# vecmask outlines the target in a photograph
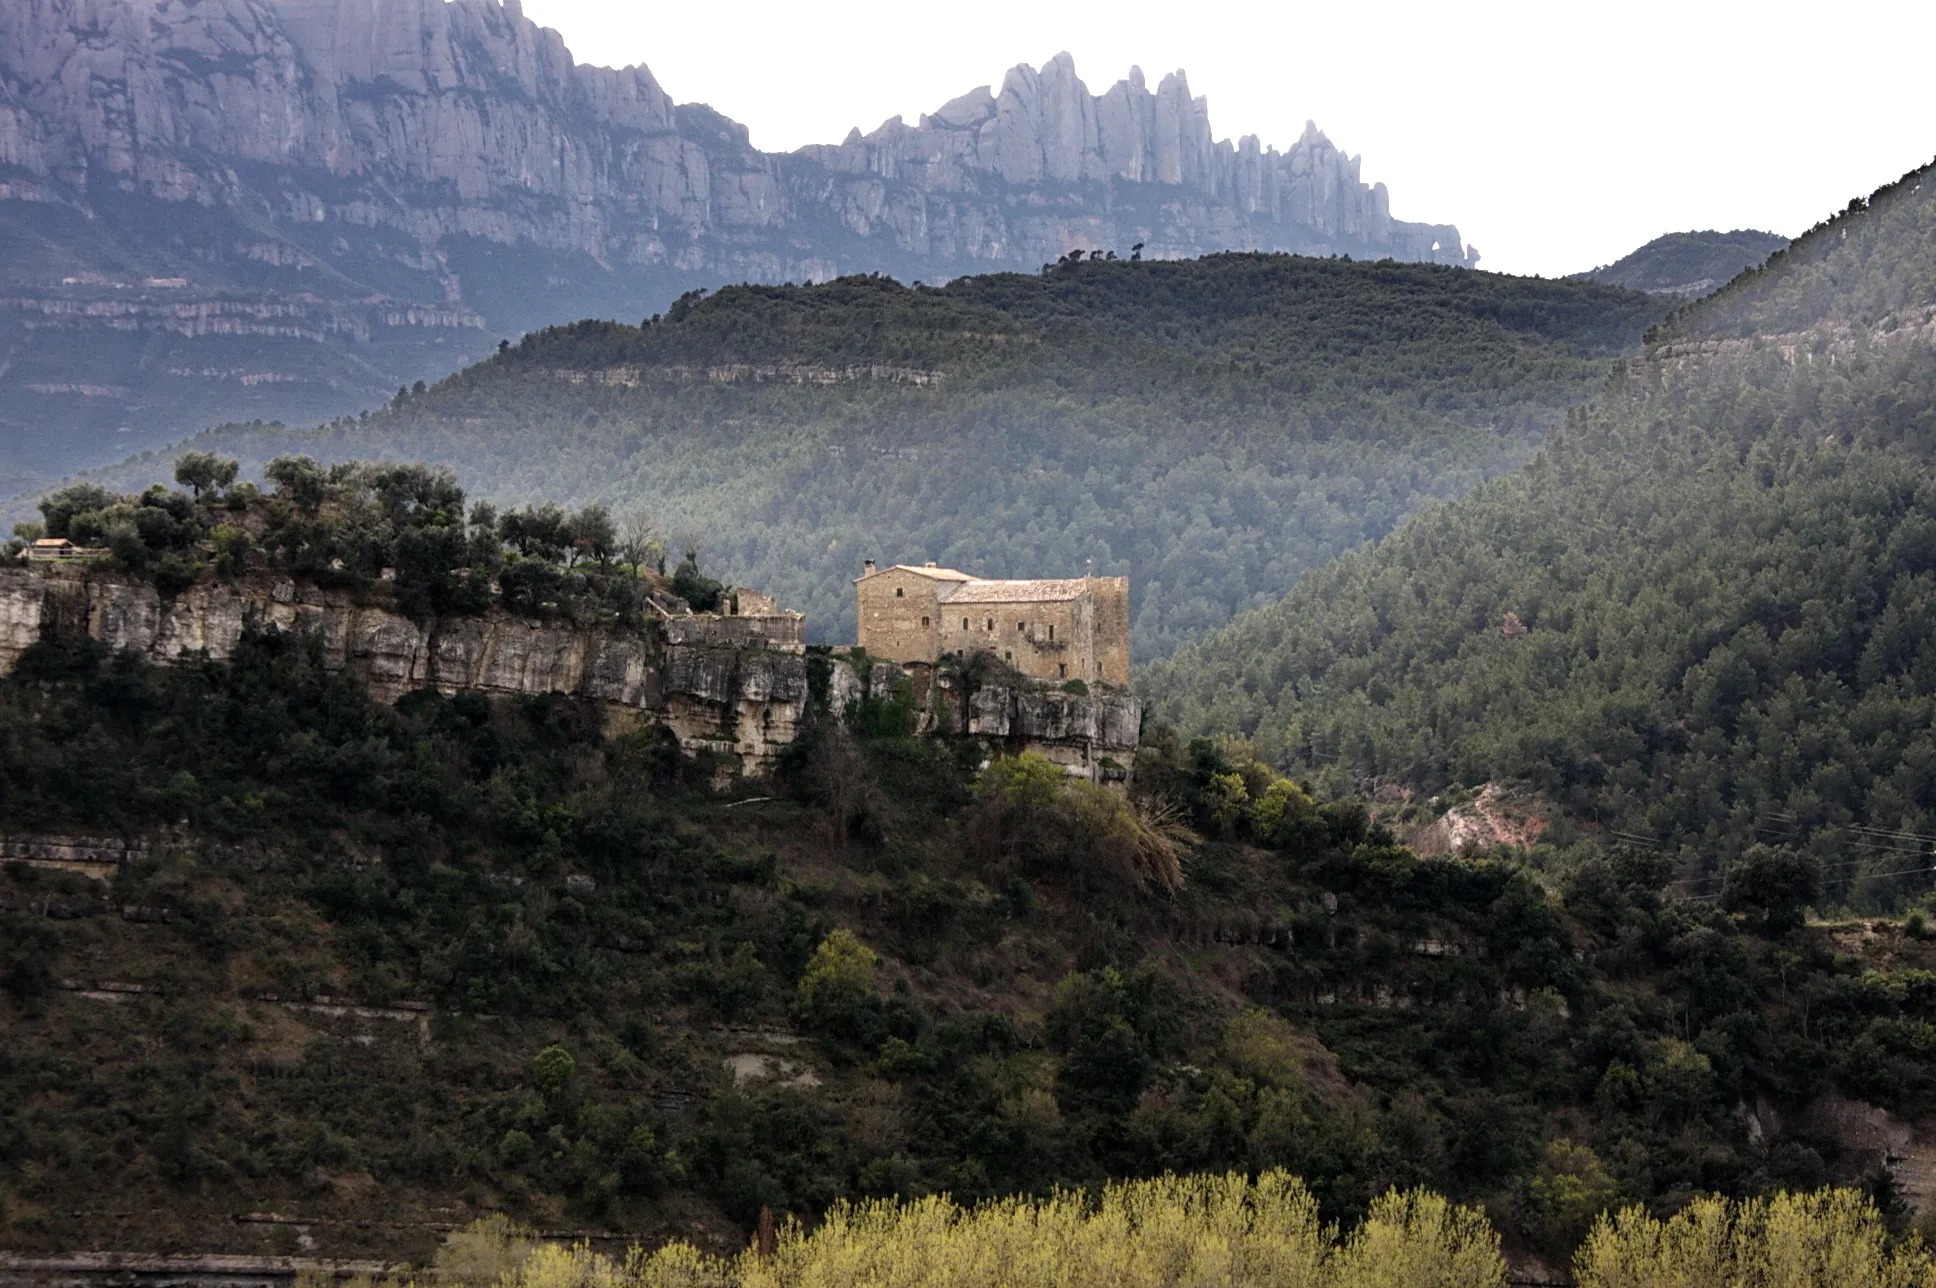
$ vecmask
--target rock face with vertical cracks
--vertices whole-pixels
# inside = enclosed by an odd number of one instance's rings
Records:
[[[604,703],[616,723],[664,727],[688,754],[710,756],[725,775],[763,776],[804,730],[816,711],[798,614],[667,617],[630,630],[536,621],[502,611],[419,623],[375,598],[269,576],[197,583],[175,595],[99,567],[0,569],[0,672],[11,671],[24,650],[45,639],[91,639],[163,666],[191,656],[230,657],[247,632],[283,631],[313,638],[329,668],[351,672],[384,702],[418,689],[533,695],[562,694]],[[817,710],[838,720],[861,698],[919,691],[920,733],[976,738],[995,750],[1039,749],[1075,774],[1101,780],[1120,778],[1137,745],[1140,703],[1127,693],[1075,695],[1024,681],[973,685],[959,668],[904,668],[876,662],[862,676],[846,659],[826,658],[827,682]]]
[[[565,694],[606,703],[621,720],[655,722],[671,730],[688,751],[714,753],[741,773],[762,774],[795,735],[806,713],[807,685],[799,616],[699,617],[650,622],[636,631],[534,621],[503,612],[420,623],[367,598],[270,577],[200,583],[167,597],[150,584],[97,570],[0,570],[0,669],[11,670],[23,649],[43,638],[84,635],[162,665],[200,653],[217,659],[230,656],[246,632],[277,630],[314,637],[328,666],[354,673],[383,701],[423,688],[505,694]]]
[[[990,677],[946,661],[938,665],[872,662],[864,679],[867,697],[897,697],[912,703],[918,733],[976,739],[993,754],[1037,751],[1074,776],[1100,782],[1126,782],[1139,743],[1142,703],[1131,692],[1099,686],[1077,693],[1011,673]]]

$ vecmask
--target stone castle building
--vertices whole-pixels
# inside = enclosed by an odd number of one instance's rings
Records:
[[[1079,680],[1126,687],[1129,682],[1129,606],[1127,577],[1091,577],[1049,580],[987,580],[930,563],[921,566],[897,565],[880,570],[870,559],[856,582],[858,617],[857,644],[869,654],[902,663],[932,663],[948,655],[965,657],[981,650],[994,654],[1031,678],[1048,681]]]

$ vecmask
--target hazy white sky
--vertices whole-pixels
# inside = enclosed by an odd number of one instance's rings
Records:
[[[979,0],[978,4],[800,3],[742,0],[668,4],[607,0],[524,0],[527,16],[560,30],[579,61],[610,65],[645,62],[676,101],[704,102],[749,127],[755,145],[773,151],[838,139],[900,113],[909,120],[1023,61],[1038,66],[1064,48],[1097,94],[1139,63],[1151,81],[1180,66],[1208,103],[1218,138],[1257,133],[1266,144],[1289,145],[1310,117],[1344,150],[1364,157],[1363,178],[1388,184],[1396,217],[1456,223],[1492,270],[1554,275],[1604,264],[1662,232],[1694,228],[1763,227],[1789,236],[1936,154],[1936,0],[1844,0],[1826,5],[1732,0],[1473,0],[1467,3],[1152,3],[1076,4],[1061,0]]]

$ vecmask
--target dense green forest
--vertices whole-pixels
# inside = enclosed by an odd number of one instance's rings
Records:
[[[1492,780],[1530,780],[1585,825],[1604,825],[1682,859],[1705,879],[1759,842],[1807,856],[1826,874],[1826,903],[1885,910],[1925,897],[1936,814],[1936,370],[1928,319],[1936,298],[1936,196],[1922,170],[1849,209],[1713,298],[1688,306],[1651,336],[1651,352],[1592,406],[1577,410],[1523,470],[1411,521],[1379,546],[1306,578],[1284,602],[1243,618],[1146,678],[1162,709],[1189,727],[1242,732],[1279,766],[1336,785],[1390,782],[1429,797]]]
[[[309,431],[230,425],[188,445],[240,458],[249,474],[278,455],[425,461],[459,467],[475,492],[505,506],[551,500],[643,516],[678,543],[695,546],[709,572],[771,591],[807,614],[810,636],[835,643],[853,638],[852,589],[862,559],[940,562],[989,576],[1130,575],[1136,656],[1158,658],[1243,609],[1273,601],[1307,569],[1379,537],[1428,499],[1452,497],[1518,464],[1665,311],[1659,299],[1599,284],[1518,279],[1435,266],[1237,254],[1166,263],[1074,256],[1038,275],[987,275],[928,289],[861,277],[810,287],[737,287],[683,300],[642,327],[592,321],[541,332],[430,388],[401,392],[391,406]],[[99,477],[113,487],[142,486],[166,461],[144,456]]]
[[[1151,730],[1128,799],[1024,756],[976,774],[981,748],[905,737],[892,719],[819,720],[774,783],[714,796],[653,733],[606,730],[602,709],[561,696],[514,700],[424,691],[386,707],[322,664],[316,641],[249,635],[233,658],[156,670],[88,644],[35,644],[0,684],[0,826],[7,836],[122,836],[145,844],[107,883],[18,861],[0,865],[0,1238],[11,1250],[105,1247],[428,1257],[442,1228],[497,1210],[539,1227],[741,1248],[762,1207],[811,1219],[841,1198],[948,1192],[963,1200],[1174,1172],[1286,1168],[1308,1180],[1325,1219],[1355,1220],[1388,1187],[1424,1184],[1486,1207],[1512,1247],[1562,1261],[1602,1208],[1630,1200],[1671,1210],[1692,1194],[1862,1183],[1900,1220],[1888,1175],[1815,1105],[1830,1090],[1912,1117],[1935,1109],[1936,952],[1922,923],[1841,930],[1801,924],[1809,874],[1752,882],[1722,906],[1663,898],[1670,866],[1635,850],[1584,861],[1555,889],[1506,855],[1418,861],[1348,797],[1321,800],[1236,751]]]

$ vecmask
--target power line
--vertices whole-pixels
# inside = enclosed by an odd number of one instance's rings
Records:
[[[1862,874],[1865,876],[1877,879],[1889,877],[1936,872],[1936,865],[1913,869],[1905,869],[1891,872]],[[1685,901],[1702,901],[1718,899],[1722,892],[1716,892],[1708,894],[1682,896]]]
[[[1869,859],[1854,859],[1821,865],[1818,871],[1824,873],[1869,862]],[[1681,882],[1689,884],[1724,881],[1727,874],[1716,874],[1704,876],[1679,878]],[[1908,851],[1883,847],[1875,847],[1890,853],[1921,855],[1920,851]],[[1861,874],[1865,875],[1884,875],[1882,874]]]

